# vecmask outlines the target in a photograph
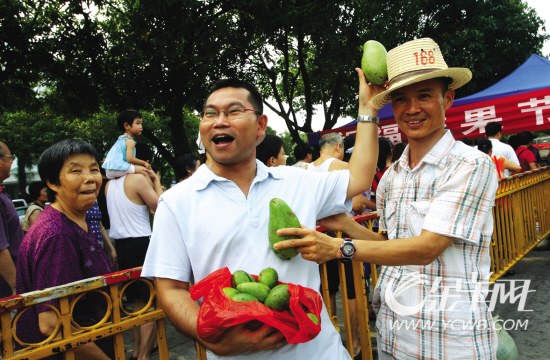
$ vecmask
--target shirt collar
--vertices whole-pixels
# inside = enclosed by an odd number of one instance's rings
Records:
[[[421,161],[427,163],[431,164],[435,164],[439,163],[444,156],[450,151],[455,142],[450,130],[446,130],[443,137],[436,143],[424,157]]]
[[[422,163],[433,164],[443,168],[444,165],[441,161],[444,157],[451,149],[456,142],[451,133],[450,130],[446,130],[444,134],[422,159],[420,162]],[[406,168],[409,163],[409,146],[408,144],[399,160],[399,167],[395,167],[396,172],[400,166],[400,168]]]
[[[215,181],[230,181],[223,177],[217,175],[212,171],[203,163],[192,176],[194,179],[193,188],[198,191],[203,190],[207,187],[210,182]],[[274,167],[268,167],[263,163],[256,159],[256,163],[257,167],[256,174],[253,180],[252,184],[263,181],[269,177],[271,177],[275,179],[279,179],[283,178],[282,174]]]

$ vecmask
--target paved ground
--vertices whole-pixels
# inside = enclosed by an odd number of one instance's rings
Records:
[[[532,251],[514,267],[515,274],[504,277],[500,283],[505,283],[508,289],[514,280],[516,285],[524,280],[530,280],[526,301],[523,309],[528,311],[519,311],[519,296],[515,303],[509,298],[501,304],[497,302],[493,313],[498,314],[503,321],[505,326],[510,327],[518,326],[518,329],[509,329],[509,333],[514,339],[518,348],[521,359],[541,360],[550,358],[550,312],[549,308],[550,302],[550,247],[547,243],[537,251]],[[170,360],[191,360],[197,358],[193,343],[183,335],[179,334],[167,320],[168,343],[170,354]],[[128,333],[126,337],[127,350],[129,355],[132,347],[131,338]],[[152,359],[160,359],[156,353]],[[515,295],[520,295],[518,290]]]
[[[514,305],[509,299],[503,304],[497,304],[493,313],[508,321],[508,325],[512,327],[514,321],[520,320],[527,324],[526,328],[520,324],[519,328],[507,331],[516,342],[521,359],[532,359],[541,360],[550,358],[550,308],[550,246],[547,244],[539,250],[532,251],[513,268],[515,274],[503,278],[501,282],[516,281],[516,285],[523,280],[530,280],[529,289],[534,292],[527,293],[524,311],[519,311],[519,300]],[[509,286],[510,282],[505,285]],[[515,294],[519,295],[520,291]]]

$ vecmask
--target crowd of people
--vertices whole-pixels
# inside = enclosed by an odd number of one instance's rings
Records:
[[[151,153],[141,152],[134,138],[143,132],[143,117],[135,110],[122,111],[116,122],[122,133],[104,159],[86,141],[70,139],[53,144],[39,157],[38,170],[42,181],[29,185],[31,200],[22,228],[12,203],[0,185],[0,297],[33,291],[132,267],[143,266],[142,276],[155,280],[157,300],[176,329],[207,347],[208,358],[261,359],[350,359],[326,309],[321,312],[321,332],[311,341],[290,346],[282,335],[265,324],[256,330],[242,325],[233,327],[215,344],[199,338],[197,331],[198,303],[190,298],[189,287],[221,267],[257,273],[269,265],[277,269],[281,280],[320,290],[319,263],[328,263],[329,287],[332,300],[338,289],[338,263],[344,262],[348,281],[352,279],[351,260],[383,265],[375,292],[378,359],[444,358],[449,359],[495,359],[497,343],[493,329],[449,329],[443,325],[450,321],[491,321],[491,314],[484,302],[490,265],[489,248],[493,227],[491,212],[499,179],[538,167],[540,162],[531,145],[533,138],[524,132],[509,140],[513,147],[502,142],[502,127],[498,122],[486,124],[487,139],[480,139],[476,149],[456,140],[445,127],[445,112],[453,103],[456,90],[471,80],[472,72],[465,68],[448,68],[437,43],[429,38],[413,40],[388,51],[389,82],[386,88],[368,83],[361,69],[356,69],[359,85],[357,131],[349,160],[345,161],[346,143],[338,132],[322,136],[316,159],[313,149],[301,143],[294,148],[295,164],[288,166],[282,139],[265,133],[269,118],[263,113],[263,97],[254,85],[236,78],[215,81],[204,103],[199,130],[206,161],[189,154],[177,160],[176,185],[165,191],[151,164]],[[275,197],[285,200],[296,213],[304,227],[279,230],[279,234],[293,237],[276,245],[277,249],[295,247],[301,256],[289,261],[278,259],[267,245],[268,202]],[[48,301],[24,314],[17,326],[18,336],[28,342],[40,342],[56,330],[57,316]],[[378,109],[390,102],[399,128],[407,137],[408,145],[392,144],[387,138],[378,138]],[[155,346],[155,323],[149,323],[135,329],[131,359],[148,359]],[[101,318],[104,301],[88,294],[74,311],[74,319],[78,324],[91,325]],[[113,343],[107,338],[76,347],[77,359],[113,359]],[[447,307],[432,309],[419,300],[433,291],[434,284],[439,284],[438,294],[450,290]],[[14,157],[6,141],[0,140],[0,183],[7,178]],[[357,224],[350,216],[376,210],[380,217],[376,233]],[[127,290],[126,299],[140,308],[150,296],[146,285]],[[347,287],[353,330],[358,331],[354,287],[351,280]],[[418,321],[431,322],[431,328],[393,327],[394,321]],[[480,284],[479,298],[456,287],[460,283]],[[413,53],[426,52],[431,60],[429,68],[414,61]],[[356,341],[351,357],[360,358],[362,349]],[[102,221],[102,200],[110,223]],[[321,233],[315,230],[318,224],[334,232]],[[335,238],[335,231],[343,232],[344,238]]]

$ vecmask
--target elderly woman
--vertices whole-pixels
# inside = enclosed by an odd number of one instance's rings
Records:
[[[38,290],[101,275],[111,271],[108,258],[95,236],[91,233],[86,220],[86,211],[95,204],[102,180],[97,152],[91,145],[79,140],[62,140],[44,151],[39,160],[38,168],[41,179],[47,186],[48,197],[51,205],[44,209],[21,243],[17,267],[17,293],[23,293]],[[17,323],[17,333],[23,341],[35,343],[41,341],[52,333],[59,319],[50,308],[43,306],[35,306],[27,311]],[[73,317],[78,324],[89,326],[98,321],[105,312],[104,302],[95,297],[93,292],[80,301],[73,312]],[[110,359],[113,353],[111,338],[101,342],[83,344],[75,349],[76,357],[82,359]],[[52,305],[57,306],[57,301],[51,301]]]
[[[36,220],[38,216],[44,208],[48,199],[47,192],[47,188],[45,184],[41,181],[32,182],[29,186],[29,195],[32,201],[26,211],[23,222],[22,226],[24,231],[27,232],[29,228]]]

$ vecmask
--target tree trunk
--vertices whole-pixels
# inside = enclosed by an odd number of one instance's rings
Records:
[[[25,170],[26,165],[26,161],[22,158],[18,158],[18,181],[19,193],[18,197],[23,199],[28,200],[28,195],[26,191],[27,183],[27,178]]]

